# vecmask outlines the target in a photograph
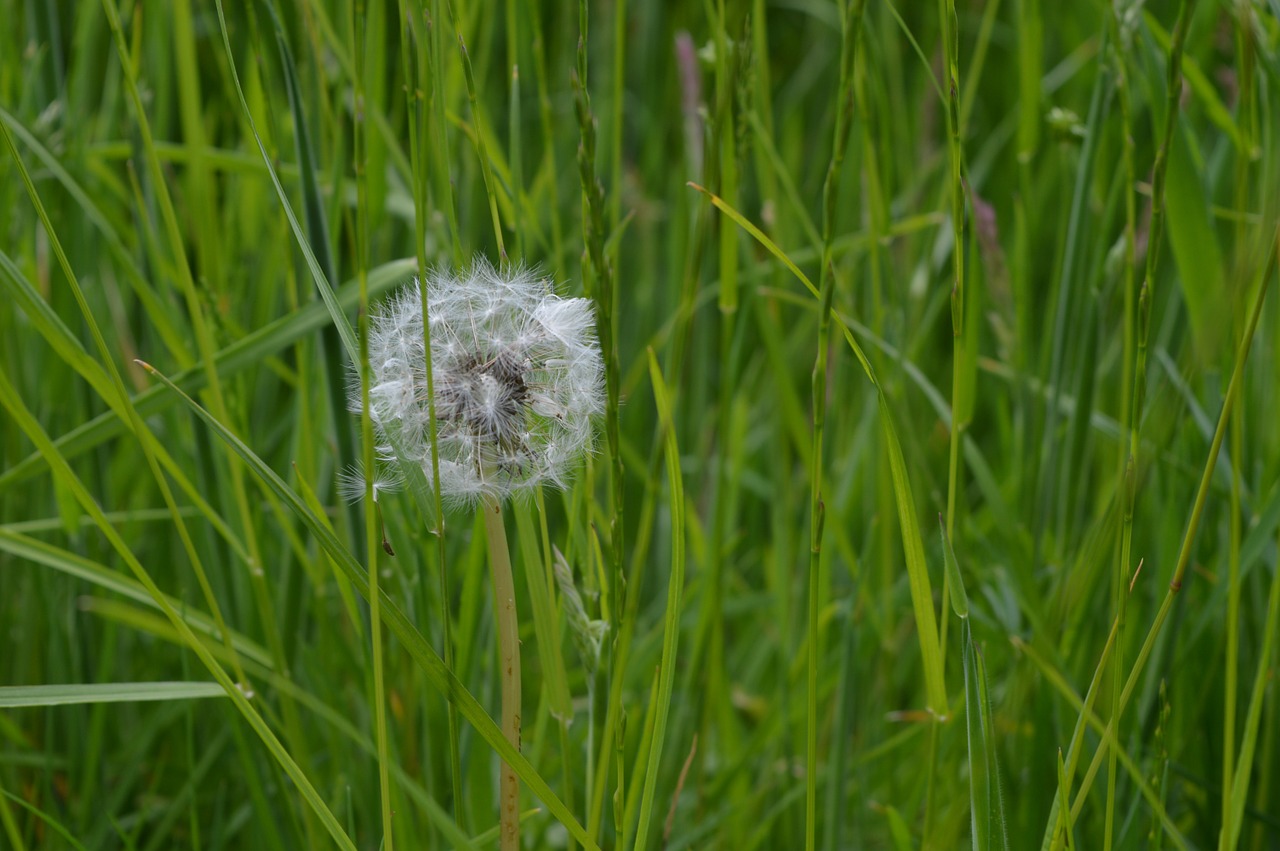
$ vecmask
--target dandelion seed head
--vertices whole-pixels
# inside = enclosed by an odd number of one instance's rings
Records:
[[[558,297],[550,283],[524,268],[496,269],[482,260],[461,272],[434,271],[426,280],[433,382],[428,383],[420,282],[402,288],[371,315],[369,325],[370,415],[380,439],[379,456],[394,463],[419,465],[430,481],[433,471],[430,437],[430,385],[434,390],[441,495],[452,504],[472,505],[484,498],[504,499],[540,484],[563,487],[594,440],[594,420],[604,409],[602,358],[595,335],[594,311],[588,299]],[[358,412],[361,406],[359,377],[352,378],[351,409]]]

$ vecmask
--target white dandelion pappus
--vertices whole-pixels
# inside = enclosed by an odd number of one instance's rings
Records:
[[[582,455],[593,447],[593,420],[604,410],[603,363],[594,331],[594,313],[589,300],[556,296],[550,282],[521,267],[497,270],[482,260],[459,273],[436,270],[426,280],[441,494],[452,505],[472,505],[484,498],[500,500],[543,483],[562,488]],[[400,290],[371,315],[369,325],[370,415],[380,439],[379,457],[393,464],[418,464],[430,480],[433,474],[430,434],[430,410],[420,287],[416,282]],[[352,410],[360,411],[359,378],[353,380]]]
[[[377,503],[382,493],[393,493],[403,486],[404,480],[399,471],[386,464],[378,466],[372,476],[367,475],[362,465],[358,463],[348,466],[338,473],[338,491],[346,503],[355,503],[364,499],[366,494],[366,483],[372,477],[372,502]]]

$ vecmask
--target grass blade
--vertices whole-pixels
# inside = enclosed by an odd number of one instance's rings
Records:
[[[94,683],[0,687],[0,708],[10,709],[23,707],[54,706],[94,703],[165,701],[228,696],[222,686],[213,682],[149,682],[145,683]]]
[[[965,678],[966,725],[969,760],[969,774],[972,838],[974,851],[988,851],[992,849],[1008,849],[1007,827],[999,774],[985,667],[971,632],[970,619],[962,618],[962,653]]]
[[[658,820],[653,808],[658,773],[672,698],[678,644],[685,565],[684,517],[684,494],[679,452],[669,395],[655,354],[650,348],[648,352],[650,373],[656,405],[665,438],[665,449],[669,490],[672,550],[656,704],[657,708],[644,783],[644,789],[639,814],[639,823],[634,848],[645,851],[649,827]]]
[[[1259,731],[1272,657],[1280,629],[1280,567],[1273,574],[1269,593],[1266,618],[1259,643],[1260,651],[1252,694],[1247,712],[1240,750],[1230,791],[1230,821],[1223,825],[1219,846],[1220,851],[1233,851],[1238,845],[1244,821],[1244,810],[1248,800]]]
[[[1077,848],[1073,825],[1070,819],[1070,788],[1066,775],[1061,749],[1057,753],[1057,767],[1059,811],[1060,817],[1066,819],[1065,829],[1066,847],[1071,848]]]
[[[1008,850],[1008,831],[996,752],[996,744],[984,661],[972,636],[967,593],[955,554],[946,530],[945,522],[940,515],[941,536],[953,611],[961,621],[961,639],[964,676],[965,712],[968,753],[972,842],[975,851]]]

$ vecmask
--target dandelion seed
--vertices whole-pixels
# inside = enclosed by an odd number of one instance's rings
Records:
[[[593,420],[603,411],[603,368],[589,300],[556,296],[549,282],[520,267],[498,271],[482,260],[458,274],[436,270],[425,282],[429,313],[441,496],[453,505],[474,505],[486,498],[499,501],[542,484],[563,486],[583,454],[593,447]],[[411,284],[392,297],[369,319],[370,415],[382,444],[397,444],[400,453],[381,452],[395,464],[419,464],[430,481],[433,471],[430,436],[430,413],[420,284]],[[353,381],[351,408],[360,411],[359,377]]]
[[[338,474],[338,490],[344,501],[350,503],[359,502],[365,498],[367,477],[361,465],[349,465]],[[403,484],[403,478],[391,467],[376,471],[372,482],[373,502],[377,503],[381,494],[396,492]]]
[[[390,556],[395,556],[395,550],[387,536],[378,497],[384,492],[393,492],[403,486],[403,478],[390,466],[380,472],[376,471],[371,484],[368,480],[362,465],[357,464],[349,466],[339,473],[338,480],[339,493],[347,503],[352,503],[364,500],[366,493],[366,486],[372,484],[372,498],[377,514],[377,522],[380,530],[382,549]]]

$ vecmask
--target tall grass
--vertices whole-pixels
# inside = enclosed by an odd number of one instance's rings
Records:
[[[1275,288],[1280,212],[1280,8],[1261,0],[1047,3],[1040,0],[493,4],[433,0],[11,3],[0,13],[0,628],[0,848],[495,848],[503,764],[518,775],[523,848],[1280,848],[1275,668],[1280,646],[1280,308]],[[375,451],[367,419],[347,412],[346,380],[367,366],[361,332],[371,304],[430,267],[462,267],[476,257],[540,267],[567,294],[594,298],[609,398],[594,452],[563,491],[545,489],[507,511],[524,672],[518,749],[499,726],[502,679],[484,523],[447,509],[428,468],[401,494],[344,506],[337,476]]]

